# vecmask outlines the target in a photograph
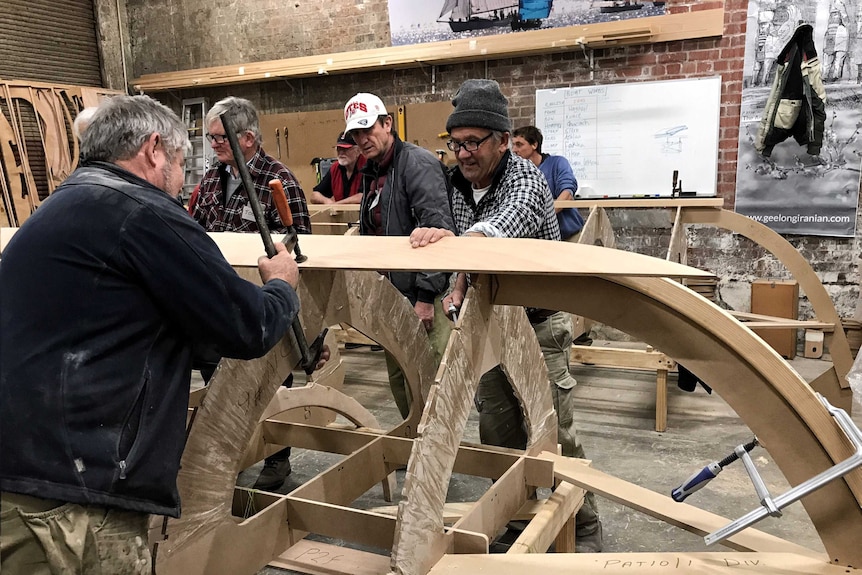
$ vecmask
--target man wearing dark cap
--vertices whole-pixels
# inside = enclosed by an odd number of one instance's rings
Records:
[[[311,202],[317,204],[356,204],[362,201],[362,178],[361,171],[366,162],[354,140],[350,135],[343,132],[338,136],[336,145],[337,161],[332,163],[329,170],[312,190]]]
[[[393,120],[379,96],[368,93],[358,93],[349,100],[344,108],[345,132],[351,135],[367,160],[360,212],[360,234],[365,235],[408,236],[418,227],[431,227],[454,232],[455,228],[449,194],[450,187],[443,164],[429,151],[399,138],[393,127]],[[387,277],[410,303],[427,332],[437,363],[441,360],[451,329],[451,324],[438,305],[448,287],[450,274],[438,272],[390,272]],[[410,402],[403,374],[395,359],[387,353],[386,357],[390,386],[402,417],[409,416]]]
[[[508,102],[495,80],[474,79],[463,82],[453,100],[454,110],[447,120],[446,128],[450,135],[448,146],[455,154],[458,163],[451,176],[454,189],[452,201],[456,223],[463,236],[534,238],[560,241],[561,237],[552,196],[544,176],[534,164],[509,151],[512,127],[508,112]],[[564,456],[585,458],[585,453],[577,437],[573,419],[574,401],[571,391],[576,382],[569,372],[569,355],[573,329],[569,313],[527,307],[527,315],[535,332],[547,365],[558,422],[558,437]],[[482,377],[475,397],[480,417],[480,436],[482,443],[525,450],[527,441],[521,408],[502,369],[498,365]],[[579,552],[600,552],[602,548],[602,532],[594,495],[588,492],[584,504],[576,515],[576,545]],[[443,230],[417,229],[410,237],[413,247],[424,246],[452,233]],[[443,300],[444,310],[451,304],[460,309],[467,289],[467,276],[461,272],[456,281],[454,291]]]

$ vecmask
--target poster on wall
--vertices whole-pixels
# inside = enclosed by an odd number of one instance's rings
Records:
[[[626,0],[388,0],[391,36],[391,42],[393,46],[454,40],[460,38],[493,35],[542,28],[553,28],[665,15],[665,1]]]
[[[768,226],[778,233],[842,237],[854,237],[862,161],[862,0],[751,0],[749,4],[738,153],[736,211]]]

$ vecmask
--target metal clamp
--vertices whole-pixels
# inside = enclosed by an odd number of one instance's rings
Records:
[[[852,456],[791,489],[784,494],[771,498],[765,485],[747,452],[739,453],[739,447],[736,452],[742,460],[753,482],[762,506],[754,510],[714,532],[705,536],[704,540],[707,545],[712,545],[730,537],[768,516],[781,516],[780,510],[786,507],[830,482],[845,475],[862,465],[862,433],[845,411],[830,404],[819,392],[817,396],[855,448],[855,452]]]

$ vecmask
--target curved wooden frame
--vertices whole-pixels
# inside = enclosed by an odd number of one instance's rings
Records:
[[[578,241],[589,245],[599,240],[606,246],[614,246],[614,236],[605,208],[616,207],[628,209],[657,208],[675,208],[676,213],[666,260],[687,265],[685,225],[709,225],[742,235],[771,253],[788,271],[792,278],[796,280],[808,298],[817,320],[834,326],[834,330],[829,334],[829,349],[833,366],[812,382],[811,386],[822,394],[834,405],[849,411],[851,407],[851,396],[846,376],[853,364],[853,357],[839,316],[831,298],[810,265],[786,239],[767,226],[745,216],[721,208],[717,205],[709,205],[710,199],[655,200],[637,200],[633,202],[580,200],[561,202],[564,207],[590,205],[591,209]]]
[[[788,364],[752,332],[709,301],[671,280],[656,278],[546,277],[540,282],[528,282],[518,276],[496,276],[495,304],[548,307],[585,315],[632,334],[691,366],[729,403],[764,444],[792,486],[798,484],[853,454],[849,442],[808,386]],[[862,530],[862,511],[859,504],[862,493],[862,472],[857,470],[801,500],[834,563],[857,566],[862,558],[857,539]],[[400,514],[402,525],[393,555],[397,573],[422,574],[442,556],[429,542],[428,529],[442,538],[442,528],[425,521],[422,529],[413,526],[413,517],[424,518],[434,513],[445,494],[445,488],[433,494],[423,493],[419,502],[410,492]],[[425,454],[434,452],[437,465],[449,468],[454,461],[440,458],[452,450],[425,445],[437,440],[423,435],[417,441],[408,469],[428,466]],[[445,411],[441,420],[437,420],[438,410],[429,404],[422,427],[432,429],[445,425],[454,430],[452,410]],[[465,346],[453,346],[446,352],[445,365],[462,365]],[[440,390],[431,397],[449,397],[452,384],[445,374],[440,378]],[[437,482],[424,482],[423,490],[435,485],[441,488]],[[427,554],[417,557],[418,550]]]
[[[413,308],[394,286],[378,273],[357,271],[336,271],[325,273],[303,273],[299,291],[302,307],[301,314],[309,342],[325,326],[344,323],[371,337],[385,348],[396,360],[402,368],[412,401],[407,419],[388,434],[409,437],[415,436],[427,394],[434,380],[436,365],[427,335]]]
[[[397,573],[426,573],[439,558],[441,549],[447,548],[443,529],[443,510],[452,470],[479,380],[486,371],[497,365],[501,366],[522,406],[528,434],[527,454],[535,454],[548,449],[556,451],[557,421],[547,380],[547,369],[535,335],[521,306],[491,306],[491,281],[471,290],[462,307],[458,323],[450,338],[438,378],[423,415],[420,437],[416,439],[408,465],[404,488],[405,501],[399,508],[393,559]],[[506,523],[505,519],[489,524],[485,534],[489,539]],[[516,501],[520,507],[525,501],[525,492]]]
[[[616,250],[566,243],[552,244],[527,240],[445,238],[432,247],[414,251],[403,238],[329,238],[304,241],[305,252],[315,254],[303,268],[304,284],[316,287],[303,294],[304,316],[352,322],[345,311],[355,294],[347,290],[352,273],[336,271],[345,266],[367,269],[461,269],[493,275],[455,331],[462,345],[450,344],[420,425],[421,436],[415,440],[356,434],[355,441],[365,445],[337,466],[336,472],[356,472],[355,457],[374,458],[384,478],[387,448],[397,456],[410,444],[410,492],[399,512],[403,528],[395,532],[394,568],[400,573],[421,574],[450,547],[428,546],[415,538],[439,536],[437,530],[410,529],[411,518],[421,512],[417,490],[426,488],[425,501],[439,501],[439,482],[427,481],[418,473],[430,470],[439,477],[450,474],[456,462],[452,447],[435,457],[434,443],[449,447],[459,442],[470,393],[453,393],[459,374],[483,368],[496,361],[484,340],[495,331],[491,305],[536,306],[586,315],[637,336],[690,366],[725,399],[760,439],[791,485],[795,485],[850,457],[852,445],[803,379],[754,333],[711,302],[666,277],[697,277],[705,274],[681,265]],[[244,450],[265,408],[299,355],[284,340],[263,358],[251,361],[224,360],[201,403],[185,450],[178,485],[183,496],[183,518],[165,520],[165,539],[152,532],[157,563],[168,573],[247,573],[249,565],[227,552],[242,537],[244,556],[271,556],[282,544],[290,545],[290,530],[325,523],[311,511],[328,509],[328,517],[351,494],[365,488],[355,484],[334,504],[317,505],[307,497],[325,491],[323,484],[299,488],[303,497],[283,496],[246,531],[230,517],[234,482]],[[834,565],[862,565],[862,549],[858,544],[862,530],[862,470],[856,469],[802,499],[803,503]],[[381,320],[384,300],[372,305],[357,305],[370,316],[354,319],[380,330],[395,350],[405,342],[394,340],[396,330]],[[220,238],[222,250],[243,262],[256,261],[259,247],[243,253],[246,237]],[[537,478],[527,479],[525,461],[540,472],[542,467],[533,457],[502,455],[519,461],[515,485],[539,485]],[[387,531],[387,516],[343,508],[347,512]],[[529,417],[531,449],[547,418]],[[487,540],[482,533],[462,533],[473,549]],[[520,390],[526,406],[538,389]],[[397,549],[422,551],[409,561]],[[276,531],[270,538],[259,538],[263,525]],[[285,512],[296,525],[284,525]],[[545,377],[537,385],[547,389]],[[312,513],[304,522],[303,510]]]
[[[828,293],[810,265],[788,241],[770,228],[748,217],[724,209],[688,208],[680,211],[680,221],[684,224],[694,224],[711,225],[740,234],[767,250],[786,267],[808,298],[816,317],[819,321],[833,323],[835,327],[830,344],[830,353],[834,367],[835,381],[816,383],[812,386],[822,393],[834,404],[849,410],[850,396],[846,376],[853,364],[853,357],[842,326],[841,320]],[[833,388],[836,384],[845,392],[837,391]]]
[[[312,333],[311,319],[327,317],[327,323],[366,321],[370,332],[392,330],[371,317],[350,319],[345,303],[356,296],[347,289],[349,272],[332,271],[362,254],[367,255],[359,264],[372,269],[404,269],[408,260],[417,269],[443,269],[470,260],[473,268],[495,275],[484,284],[488,286],[459,322],[439,372],[439,384],[430,390],[427,406],[410,456],[408,500],[399,508],[400,527],[395,530],[394,565],[398,573],[423,574],[451,546],[452,538],[437,546],[444,534],[436,517],[428,524],[415,521],[445,497],[444,485],[455,463],[455,454],[472,397],[469,390],[457,394],[458,376],[493,364],[494,324],[491,305],[532,305],[584,315],[625,330],[691,366],[726,400],[763,442],[791,485],[796,485],[851,455],[849,442],[804,381],[751,331],[713,304],[673,281],[648,275],[686,276],[700,274],[689,268],[631,253],[574,244],[542,245],[544,252],[539,254],[530,240],[509,240],[446,238],[430,249],[410,250],[405,241],[400,246],[389,238],[328,238],[305,242],[305,252],[317,254],[304,268],[303,312]],[[862,565],[857,539],[862,532],[862,472],[856,470],[802,500],[834,564]],[[195,548],[212,550],[216,539],[202,522]],[[204,511],[205,503],[185,499],[184,522]],[[201,408],[221,404],[213,388]],[[385,317],[380,303],[364,308],[378,318]],[[307,499],[289,504],[297,509],[313,509]],[[201,497],[209,506],[210,519],[219,499]],[[503,266],[488,259],[492,253],[505,254]],[[481,533],[473,534],[471,546],[481,548]],[[530,417],[532,438],[538,437],[534,422],[541,421]],[[263,370],[279,382],[277,370]],[[402,343],[391,339],[382,343],[396,347]],[[379,522],[382,518],[365,514],[367,520]],[[410,559],[398,549],[414,551]],[[203,572],[186,565],[187,573]],[[212,458],[203,457],[207,465],[214,466]],[[285,355],[281,345],[273,354]],[[225,245],[227,253],[238,248]],[[319,487],[302,493],[321,492]],[[193,429],[190,448],[197,434]],[[313,522],[296,522],[307,527]]]

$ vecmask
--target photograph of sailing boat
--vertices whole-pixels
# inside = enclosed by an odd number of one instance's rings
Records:
[[[501,34],[543,28],[552,28],[661,15],[665,14],[665,1],[623,0],[428,0],[418,3],[414,0],[388,0],[392,46],[451,40],[459,38]]]

